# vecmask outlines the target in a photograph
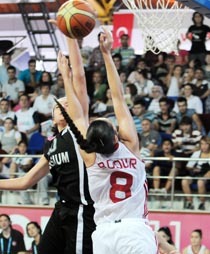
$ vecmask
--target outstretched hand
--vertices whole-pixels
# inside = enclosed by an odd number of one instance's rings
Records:
[[[57,28],[57,21],[54,19],[49,19],[48,22],[56,26]]]
[[[58,68],[64,79],[65,78],[69,78],[71,75],[69,64],[68,60],[61,52],[60,50],[57,57],[57,60]]]
[[[113,39],[112,34],[108,29],[103,26],[102,27],[103,31],[100,35],[100,37],[99,41],[100,47],[102,53],[107,53],[111,52],[112,47],[113,43]]]

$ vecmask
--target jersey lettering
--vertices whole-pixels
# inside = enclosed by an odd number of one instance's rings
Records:
[[[56,151],[57,147],[57,139],[54,139],[52,143],[50,149],[49,147],[48,155],[49,155]]]
[[[53,155],[50,157],[49,166],[52,167],[56,165],[60,165],[64,163],[69,163],[70,161],[68,152],[66,151],[67,152],[63,152]]]
[[[110,193],[110,198],[114,204],[128,198],[131,196],[131,187],[133,183],[133,176],[129,174],[124,172],[120,172],[116,171],[117,172],[113,172],[110,177],[110,183],[112,187],[111,186]]]
[[[127,159],[112,160],[108,160],[104,162],[99,162],[98,165],[100,168],[117,169],[121,169],[132,168],[136,169],[137,162],[136,158],[125,158]]]

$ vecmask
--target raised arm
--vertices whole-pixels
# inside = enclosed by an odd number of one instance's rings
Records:
[[[72,73],[69,68],[68,63],[68,62],[65,56],[63,56],[61,52],[59,52],[57,60],[59,69],[63,77],[65,90],[67,96],[68,106],[68,113],[70,117],[84,138],[86,137],[87,130],[89,125],[86,117],[84,114],[82,106],[75,92],[73,81]],[[95,155],[93,154],[87,154],[84,150],[80,150],[81,155],[86,165],[87,166],[92,165],[95,159]],[[71,129],[71,124],[70,127]]]
[[[87,92],[86,82],[85,73],[82,60],[80,51],[77,40],[66,37],[67,41],[68,48],[69,54],[69,58],[72,71],[73,81],[74,90],[77,97],[81,105],[83,110],[84,115],[88,120],[88,116],[89,106]]]
[[[82,107],[84,114],[87,120],[88,118],[89,104],[89,100],[87,94],[86,81],[85,77],[85,73],[79,47],[76,39],[72,39],[69,37],[65,36],[67,41],[69,55],[69,59],[72,70],[73,78],[73,84],[75,91],[77,97]],[[53,19],[51,19],[47,21],[52,24],[56,26],[57,26],[57,21]]]
[[[114,107],[114,111],[118,122],[120,138],[131,151],[138,153],[139,151],[139,144],[136,129],[131,115],[123,96],[122,85],[119,76],[112,58],[111,51],[112,46],[113,42],[112,34],[107,29],[103,28],[105,32],[101,34],[100,39],[100,48],[104,59],[107,75],[108,82],[110,88]]]
[[[88,127],[88,123],[85,115],[84,114],[83,108],[77,95],[75,91],[75,87],[73,83],[73,71],[71,71],[68,65],[68,61],[64,55],[60,52],[59,52],[57,60],[59,70],[61,73],[63,77],[65,90],[67,98],[68,104],[68,112],[72,120],[73,120],[75,124],[81,132],[84,137],[86,136],[86,132]]]

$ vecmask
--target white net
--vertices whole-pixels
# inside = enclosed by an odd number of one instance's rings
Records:
[[[137,18],[138,24],[141,29],[144,41],[144,52],[151,51],[156,54],[163,52],[169,53],[173,52],[177,53],[178,48],[179,30],[180,30],[185,12],[183,11],[186,7],[175,1],[167,0],[159,0],[155,1],[149,0],[122,0],[127,7]],[[149,15],[147,14],[149,9]],[[173,15],[170,13],[173,12]]]

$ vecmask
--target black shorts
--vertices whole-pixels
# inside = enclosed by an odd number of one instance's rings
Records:
[[[55,208],[51,216],[45,229],[38,248],[38,254],[92,254],[92,241],[91,237],[92,233],[95,229],[95,224],[93,220],[94,210],[93,205],[75,205],[67,206],[63,204],[60,201],[56,203]]]

